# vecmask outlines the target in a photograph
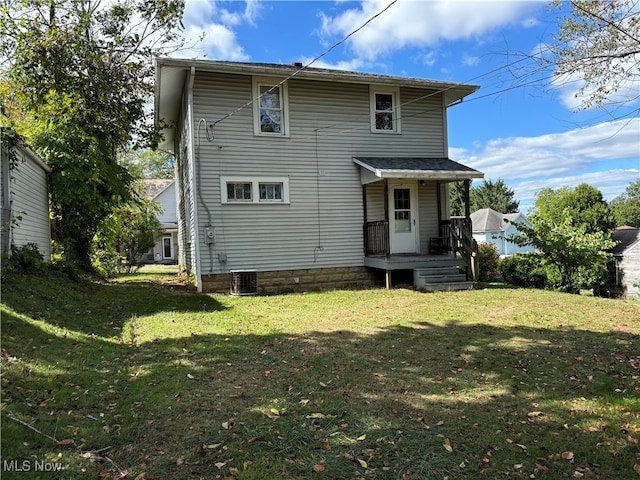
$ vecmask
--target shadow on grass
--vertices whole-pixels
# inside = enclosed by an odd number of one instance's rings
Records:
[[[3,282],[2,302],[17,312],[62,328],[109,338],[121,332],[125,323],[133,318],[150,315],[160,312],[210,312],[222,310],[226,308],[213,298],[208,296],[188,294],[184,287],[168,285],[163,286],[154,281],[159,275],[150,273],[148,280],[123,283],[107,283],[71,282],[63,276],[57,277],[54,273],[43,277],[16,275]],[[136,279],[148,274],[136,274]]]
[[[353,331],[313,332],[295,335],[196,335],[129,345],[98,335],[65,335],[48,332],[19,315],[3,311],[3,389],[2,456],[10,460],[57,459],[66,466],[64,478],[121,478],[125,469],[129,477],[185,479],[196,478],[325,478],[329,479],[528,478],[547,474],[548,478],[574,478],[577,471],[585,478],[631,478],[638,453],[640,354],[637,335],[621,332],[602,333],[564,328],[499,327],[486,324],[417,322],[409,326],[391,325],[366,334]],[[43,311],[46,322],[77,332],[93,332],[96,318],[101,319],[100,288],[130,298],[129,314],[142,315],[174,307],[184,312],[226,308],[208,297],[178,295],[156,289],[146,293],[132,284],[99,287],[88,298],[86,315],[78,314],[69,323],[62,310]],[[27,422],[43,432],[74,441],[63,448],[5,416],[9,415]],[[101,451],[102,462],[90,462],[88,451]],[[3,478],[26,478],[4,468]],[[124,315],[113,313],[115,322],[123,323]],[[151,307],[146,303],[154,296],[161,296]]]

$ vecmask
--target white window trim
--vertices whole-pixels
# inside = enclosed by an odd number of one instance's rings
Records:
[[[225,204],[240,205],[253,205],[257,204],[266,205],[276,205],[289,204],[289,177],[263,176],[221,176],[220,181],[221,203]],[[251,183],[252,191],[252,200],[231,200],[227,198],[227,183]],[[259,197],[259,185],[262,183],[278,183],[282,184],[282,200],[266,199],[262,201]]]
[[[372,133],[395,134],[401,134],[401,124],[400,120],[401,116],[400,109],[400,92],[398,87],[386,87],[370,86],[370,127]],[[376,94],[387,94],[392,95],[392,114],[394,129],[390,130],[376,129],[376,104],[375,100]]]
[[[289,119],[288,88],[286,81],[279,85],[282,79],[271,77],[252,77],[253,110],[254,128],[254,135],[270,137],[289,137]],[[272,87],[279,86],[280,90],[280,102],[282,110],[282,132],[278,133],[266,132],[262,132],[260,122],[260,86]]]

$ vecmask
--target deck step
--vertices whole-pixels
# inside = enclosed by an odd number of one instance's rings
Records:
[[[427,292],[444,291],[452,291],[469,290],[473,289],[473,282],[467,281],[462,282],[440,283],[426,283],[419,287],[417,287],[419,290]]]
[[[414,268],[413,273],[414,287],[419,290],[424,291],[438,291],[461,290],[467,290],[473,288],[473,282],[467,281],[466,275],[453,266],[433,266],[435,267],[418,268]]]

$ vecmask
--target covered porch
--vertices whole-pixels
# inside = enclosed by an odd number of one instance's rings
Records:
[[[386,157],[354,157],[353,160],[360,168],[364,210],[363,233],[364,265],[385,271],[385,287],[391,288],[393,270],[414,270],[414,279],[420,271],[424,277],[428,268],[440,270],[429,270],[439,275],[427,275],[433,279],[440,277],[451,280],[452,275],[445,275],[445,268],[450,268],[449,273],[463,267],[467,282],[477,281],[477,245],[472,237],[469,203],[469,191],[472,178],[483,178],[482,173],[446,158]],[[461,217],[450,217],[449,182],[464,182],[464,193],[465,215]]]

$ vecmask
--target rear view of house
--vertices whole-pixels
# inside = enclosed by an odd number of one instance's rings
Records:
[[[41,159],[18,138],[8,136],[6,131],[0,127],[0,197],[2,216],[2,224],[0,233],[2,254],[10,254],[12,246],[18,248],[28,244],[35,244],[46,262],[51,259],[51,234],[49,212],[48,187],[48,176],[51,170]]]
[[[156,62],[156,122],[165,126],[163,147],[175,153],[177,168],[176,185],[180,265],[194,274],[200,291],[228,291],[232,279],[248,280],[249,288],[263,292],[292,289],[399,282],[399,273],[429,266],[457,271],[458,261],[451,253],[457,246],[441,239],[470,237],[469,215],[455,226],[449,220],[449,182],[481,178],[483,174],[448,158],[447,110],[478,89],[472,85],[286,65],[202,61],[164,58]],[[429,258],[431,244],[449,244],[448,252]]]

